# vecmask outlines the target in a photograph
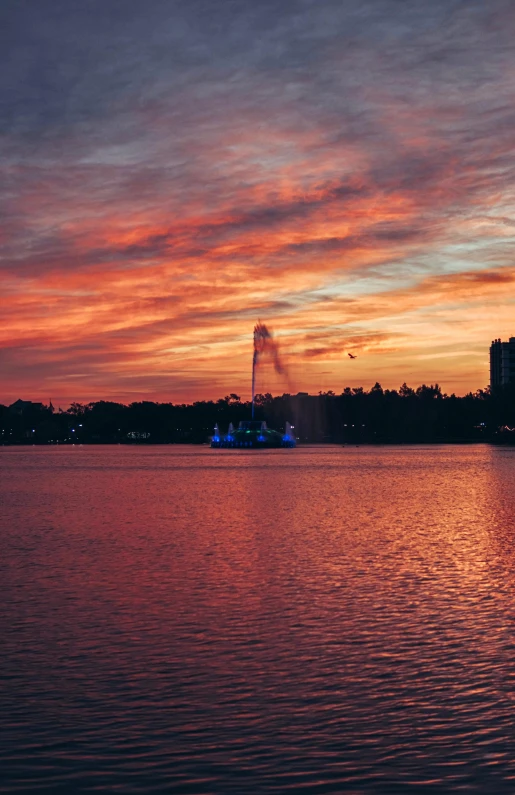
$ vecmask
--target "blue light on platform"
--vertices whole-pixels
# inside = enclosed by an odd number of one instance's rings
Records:
[[[235,431],[231,423],[227,433],[221,433],[217,425],[214,434],[211,438],[211,446],[217,448],[251,448],[296,447],[296,442],[295,437],[289,430],[284,435],[277,431],[266,428],[266,423],[259,421],[241,421],[237,431]]]

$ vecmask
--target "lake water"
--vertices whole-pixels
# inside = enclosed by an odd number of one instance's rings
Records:
[[[250,452],[187,447],[0,448],[1,715],[0,792],[105,793],[393,793],[458,792],[514,793],[515,785],[515,449],[482,446],[361,448],[335,447]]]

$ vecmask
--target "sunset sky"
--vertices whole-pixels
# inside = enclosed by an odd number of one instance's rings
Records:
[[[444,391],[460,394],[488,385],[488,350],[491,340],[515,335],[515,177],[515,3],[506,0],[181,0],[2,0],[0,11],[0,216],[0,404],[22,398],[67,405],[73,400],[198,400],[234,392],[249,397],[253,326],[259,317],[274,330],[296,391],[343,390],[344,386],[440,383]]]

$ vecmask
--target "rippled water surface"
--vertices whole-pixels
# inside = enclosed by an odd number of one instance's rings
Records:
[[[0,448],[1,712],[0,792],[239,793],[288,793],[515,792],[515,449],[482,446],[407,448],[320,448],[251,452],[180,447],[134,447]]]

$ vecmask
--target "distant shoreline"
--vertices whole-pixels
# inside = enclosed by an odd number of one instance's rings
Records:
[[[443,394],[438,384],[412,389],[405,384],[398,390],[384,390],[377,382],[370,391],[346,388],[340,395],[330,392],[313,395],[302,393],[273,396],[269,393],[256,395],[255,419],[267,422],[268,427],[282,433],[289,422],[299,443],[366,445],[425,444],[470,444],[478,442],[511,443],[515,436],[515,387],[498,391],[481,390],[460,398]],[[52,406],[20,399],[9,406],[0,406],[0,445],[107,444],[143,445],[152,444],[204,444],[209,442],[216,429],[223,434],[251,416],[251,404],[232,393],[222,399],[188,404],[158,403],[142,401],[127,405],[106,401],[86,404],[74,403],[65,412]]]
[[[325,441],[298,441],[297,446],[301,449],[330,447],[347,448],[358,448],[362,447],[371,448],[404,446],[409,447],[421,446],[434,447],[445,445],[451,446],[468,445],[490,445],[496,447],[515,446],[515,438],[509,440],[473,439],[403,440],[369,442],[369,441],[357,443],[351,442]],[[92,448],[108,446],[113,447],[121,446],[146,448],[151,447],[193,447],[198,448],[210,446],[208,441],[204,442],[183,441],[171,442],[148,441],[136,442],[121,441],[117,442],[101,441],[89,442],[16,442],[12,443],[0,442],[0,448],[21,448],[25,449],[35,447],[64,447],[68,448],[77,447],[88,447]],[[250,449],[242,452],[257,452]]]

